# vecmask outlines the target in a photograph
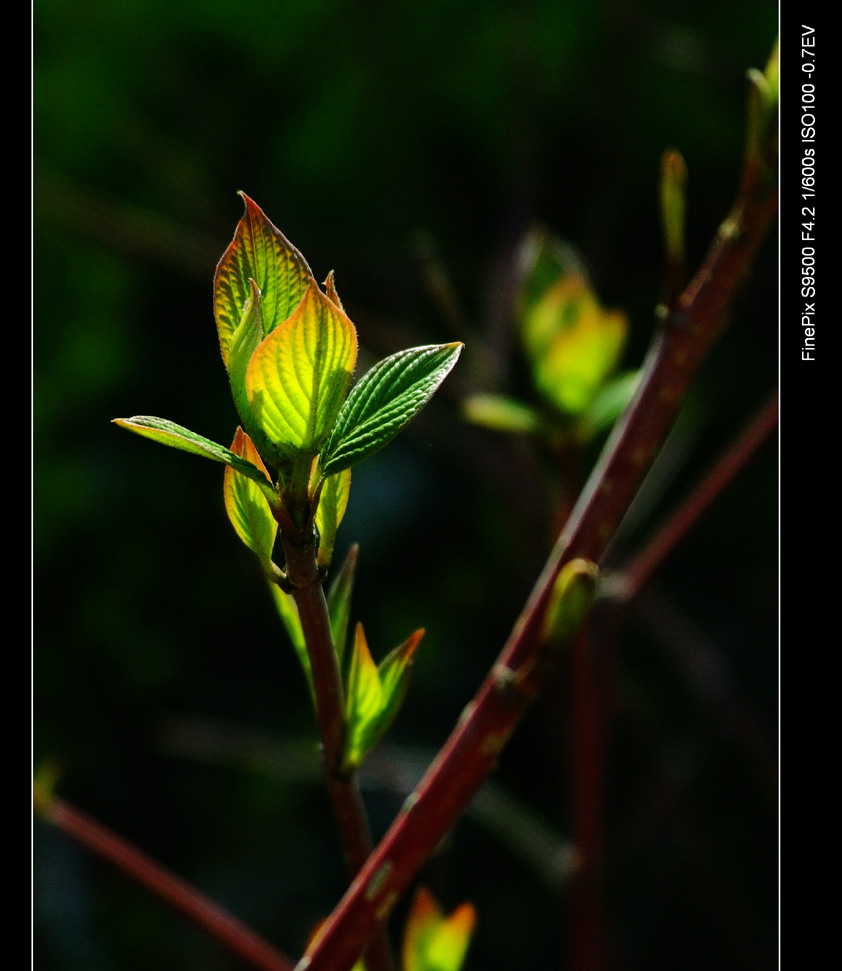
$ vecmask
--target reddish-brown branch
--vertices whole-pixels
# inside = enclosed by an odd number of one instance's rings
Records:
[[[778,396],[776,391],[748,424],[674,514],[666,521],[646,547],[623,569],[618,591],[620,598],[626,601],[633,599],[655,570],[672,551],[689,530],[702,516],[719,494],[724,490],[776,428],[778,423]]]
[[[636,492],[705,353],[720,327],[725,313],[775,213],[776,195],[773,189],[756,199],[742,200],[722,226],[701,269],[666,320],[648,356],[643,380],[633,403],[615,429],[500,656],[434,762],[330,918],[318,942],[297,966],[297,971],[348,971],[423,863],[466,808],[469,801],[496,764],[497,757],[547,673],[540,627],[548,595],[561,567],[576,556],[598,562]],[[516,692],[506,671],[518,673]]]
[[[298,609],[311,667],[327,787],[349,874],[352,879],[360,871],[373,849],[371,833],[356,774],[342,771],[345,736],[345,701],[336,651],[333,642],[326,599],[318,569],[312,531],[299,535],[289,530],[282,532],[287,573]],[[366,951],[366,963],[369,971],[392,971],[394,964],[385,930],[375,937]]]
[[[45,818],[93,852],[105,859],[146,887],[212,935],[255,968],[265,971],[292,971],[293,964],[272,946],[253,931],[197,890],[155,862],[124,839],[63,800],[53,798],[44,811]]]

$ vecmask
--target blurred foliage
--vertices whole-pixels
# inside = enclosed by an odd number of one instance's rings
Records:
[[[459,971],[463,964],[476,921],[476,914],[471,903],[463,903],[450,915],[443,914],[435,899],[425,887],[420,886],[416,892],[408,918],[402,949],[402,971]]]
[[[588,278],[587,270],[575,247],[539,229],[530,230],[518,251],[514,306],[515,320],[529,368],[535,395],[544,401],[541,411],[505,395],[477,394],[464,399],[464,415],[475,423],[502,432],[540,434],[558,449],[568,448],[574,452],[595,435],[610,429],[630,400],[639,381],[639,370],[613,376],[627,339],[628,321],[622,312],[603,308]]]
[[[340,852],[318,776],[305,680],[252,556],[226,522],[220,469],[119,433],[109,419],[140,410],[170,417],[215,441],[230,442],[237,423],[216,341],[211,303],[213,271],[241,211],[238,188],[257,198],[322,279],[331,268],[362,343],[357,373],[404,346],[465,340],[461,366],[408,433],[353,474],[350,502],[337,538],[337,564],[353,541],[361,543],[353,611],[375,645],[398,644],[413,628],[427,628],[404,707],[389,737],[398,769],[415,747],[438,748],[498,651],[548,551],[563,498],[551,455],[526,439],[497,436],[459,421],[461,401],[479,390],[529,400],[529,376],[513,325],[514,254],[527,229],[537,220],[579,248],[604,307],[621,307],[631,323],[622,368],[639,366],[664,282],[657,195],[661,152],[674,144],[688,163],[687,253],[694,266],[734,196],[743,149],[747,68],[765,65],[777,25],[773,2],[555,2],[344,0],[124,2],[37,0],[34,10],[34,755],[60,767],[58,791],[190,880],[291,953],[300,953],[311,929],[344,888]],[[625,968],[769,968],[776,949],[776,456],[767,446],[673,556],[608,648],[612,712],[606,782],[605,906],[610,948]],[[35,966],[43,971],[234,968],[234,961],[143,892],[53,832],[35,824]],[[728,330],[707,363],[613,555],[631,551],[692,484],[776,382],[775,261],[770,244]],[[509,842],[474,816],[463,821],[422,876],[445,907],[473,900],[480,920],[465,969],[562,966],[569,934],[570,894],[536,875],[518,846],[518,814],[508,815]],[[507,750],[496,779],[559,834],[572,831],[568,670],[564,671]],[[244,731],[264,733],[278,742],[258,771],[232,741]],[[371,782],[373,828],[382,833],[403,795]],[[185,718],[214,723],[189,751]]]

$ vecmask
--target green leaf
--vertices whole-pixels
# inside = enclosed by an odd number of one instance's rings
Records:
[[[411,665],[417,647],[424,633],[423,629],[416,631],[401,645],[389,654],[378,667],[372,659],[361,623],[357,624],[349,669],[346,702],[347,735],[343,766],[346,771],[355,770],[388,730],[406,693]]]
[[[226,510],[237,534],[244,544],[255,553],[266,570],[270,572],[271,557],[277,533],[277,523],[265,496],[255,482],[229,466],[225,469],[223,491]],[[233,453],[248,461],[268,475],[261,458],[248,435],[238,428],[231,449]]]
[[[257,423],[249,403],[246,387],[247,369],[254,352],[264,338],[261,312],[262,296],[254,280],[250,280],[250,295],[246,302],[240,323],[230,341],[228,368],[230,385],[233,399],[240,419],[247,433],[255,442],[260,452],[279,469],[288,472],[288,461],[274,446]]]
[[[320,538],[317,561],[320,570],[324,572],[328,569],[332,558],[337,530],[346,510],[350,488],[350,468],[327,478],[324,483],[316,513],[316,524]]]
[[[356,627],[348,679],[346,699],[346,713],[347,729],[343,767],[347,771],[357,769],[370,749],[368,727],[378,717],[382,704],[382,692],[378,671],[369,649],[362,625],[358,623]]]
[[[350,548],[343,565],[332,584],[327,595],[327,601],[332,638],[336,649],[340,670],[344,670],[344,663],[350,618],[350,611],[359,547],[357,543]]]
[[[258,425],[278,450],[294,459],[301,455],[315,457],[324,443],[345,399],[356,359],[357,348],[356,331],[348,317],[312,281],[294,314],[269,334],[253,353],[247,372],[246,383],[249,404]]]
[[[416,650],[425,633],[424,629],[418,629],[409,638],[383,659],[378,667],[381,682],[382,700],[381,712],[377,721],[372,727],[373,745],[383,737],[393,721],[404,699],[408,688],[410,671]]]
[[[462,968],[476,921],[476,912],[472,904],[464,903],[448,916],[444,915],[431,893],[423,886],[417,890],[407,921],[402,950],[403,971],[458,971]]]
[[[239,193],[245,204],[245,212],[237,227],[234,238],[219,261],[214,278],[214,309],[223,361],[229,367],[230,345],[243,317],[251,292],[250,281],[254,280],[263,297],[262,325],[267,335],[294,313],[312,280],[312,273],[304,257],[267,218],[260,208],[243,192]]]
[[[586,409],[618,362],[627,335],[627,320],[623,313],[603,309],[590,283],[582,261],[571,246],[544,233],[534,232],[528,238],[522,252],[521,265],[523,281],[519,309],[522,339],[532,367],[533,381],[540,394],[561,413],[570,416],[578,416]]]
[[[568,647],[576,636],[595,599],[599,573],[597,565],[592,561],[582,558],[576,558],[565,564],[560,571],[554,583],[542,623],[542,634],[553,649],[557,650]]]
[[[357,382],[341,410],[320,458],[321,475],[330,475],[360,462],[388,443],[427,403],[457,361],[463,347],[461,343],[419,347],[399,352],[378,363]]]
[[[476,394],[468,397],[463,404],[463,413],[468,420],[477,425],[497,431],[519,434],[538,433],[544,429],[544,422],[539,412],[522,402],[504,395],[492,394]]]
[[[135,416],[127,419],[114,419],[113,423],[152,440],[171,447],[220,462],[232,467],[256,483],[273,508],[279,504],[279,498],[264,468],[260,468],[226,448],[170,421],[152,416]]]
[[[269,587],[274,603],[280,618],[289,636],[305,675],[313,704],[315,708],[316,699],[311,667],[299,614],[293,597],[281,589],[277,584],[270,582]]]

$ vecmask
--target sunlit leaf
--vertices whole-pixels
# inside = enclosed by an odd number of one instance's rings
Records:
[[[529,238],[522,254],[523,284],[519,310],[523,343],[530,361],[535,386],[545,399],[564,414],[577,417],[590,403],[605,380],[617,365],[627,334],[627,322],[623,313],[603,309],[591,286],[582,262],[571,247],[544,234],[534,233]]]
[[[362,625],[358,623],[356,627],[349,670],[346,698],[346,716],[347,728],[344,764],[345,769],[358,767],[371,747],[368,743],[369,737],[369,727],[379,714],[382,707],[382,690],[378,671],[369,649]]]
[[[407,922],[402,949],[403,971],[461,971],[476,922],[476,911],[470,903],[461,904],[449,917],[444,915],[430,892],[424,887],[420,887],[416,893]]]
[[[262,295],[262,330],[267,335],[293,314],[307,290],[313,275],[303,256],[267,218],[260,208],[241,191],[245,212],[237,227],[233,240],[219,261],[214,278],[214,309],[223,360],[228,368],[231,341],[241,321],[251,292],[250,280],[254,280]]]
[[[266,337],[251,357],[246,381],[249,404],[259,426],[278,449],[291,455],[304,454],[314,457],[322,447],[345,399],[356,359],[357,345],[355,328],[345,314],[312,281],[294,314]]]
[[[328,477],[323,486],[316,516],[316,523],[320,538],[318,553],[318,567],[325,572],[331,563],[337,529],[344,515],[349,496],[350,486],[350,468]]]
[[[136,416],[126,419],[114,419],[113,423],[152,440],[186,452],[208,458],[231,466],[257,484],[268,501],[274,505],[279,501],[274,488],[263,467],[259,468],[255,465],[224,447],[168,420],[150,416]]]
[[[350,548],[343,565],[328,591],[327,600],[331,631],[338,658],[340,669],[344,669],[344,660],[350,620],[350,611],[359,547],[356,543]]]
[[[246,546],[256,553],[262,564],[267,567],[270,562],[277,532],[277,524],[265,496],[253,480],[236,471],[232,466],[227,466],[224,476],[224,502],[230,520],[237,534]],[[268,475],[261,458],[248,435],[238,428],[232,446],[232,452],[248,461]]]
[[[340,310],[344,310],[344,308],[335,286],[335,276],[334,271],[330,271],[324,283],[326,294]]]
[[[247,409],[247,400],[245,394],[245,381],[247,368],[252,355],[264,337],[262,318],[262,296],[255,280],[249,279],[250,290],[249,296],[245,303],[241,319],[231,338],[229,346],[229,369],[232,389],[234,393],[235,403],[239,395]]]
[[[414,632],[405,642],[388,654],[378,666],[382,693],[380,714],[371,726],[371,748],[383,737],[392,723],[405,697],[408,686],[411,666],[418,646],[425,632],[422,628]]]
[[[359,623],[356,629],[348,677],[346,705],[347,734],[344,768],[356,768],[383,737],[391,724],[406,694],[411,663],[424,631],[419,629],[384,659],[378,667],[372,659],[362,627]]]
[[[457,361],[463,346],[461,342],[412,348],[395,354],[378,363],[357,382],[341,410],[320,458],[320,468],[323,475],[329,475],[358,463],[384,446],[424,407]]]

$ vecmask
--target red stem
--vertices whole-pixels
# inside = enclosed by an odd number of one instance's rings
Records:
[[[548,595],[562,565],[579,556],[597,563],[636,492],[713,337],[778,207],[774,188],[753,199],[741,200],[723,224],[701,269],[666,320],[663,329],[650,350],[637,396],[615,429],[500,656],[431,766],[329,919],[318,942],[297,966],[297,971],[349,971],[371,935],[387,916],[418,870],[461,814],[495,764],[499,753],[547,675],[540,626]],[[513,693],[511,673],[517,672],[517,691]]]
[[[362,868],[373,849],[372,837],[356,773],[342,772],[345,738],[345,702],[340,670],[331,630],[328,609],[318,568],[312,528],[301,533],[281,528],[287,572],[299,614],[311,668],[316,699],[316,711],[322,743],[326,783],[346,861],[349,877],[353,879]],[[369,971],[392,971],[394,963],[388,938],[385,930],[376,935],[366,950],[366,965]]]
[[[261,937],[197,890],[157,863],[115,833],[63,800],[53,799],[45,810],[46,818],[97,855],[107,860],[160,897],[260,971],[293,971],[292,963]]]

